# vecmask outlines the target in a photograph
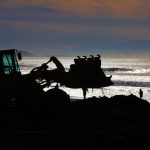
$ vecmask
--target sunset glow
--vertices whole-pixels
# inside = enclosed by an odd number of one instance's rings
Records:
[[[0,31],[1,35],[0,40],[1,49],[11,48],[13,47],[31,52],[35,54],[42,54],[75,55],[79,53],[90,53],[93,48],[94,52],[95,53],[101,49],[102,49],[103,53],[117,53],[115,52],[125,53],[129,51],[136,52],[149,53],[150,45],[150,19],[149,15],[150,11],[150,1],[146,0],[104,0],[62,0],[64,1],[56,0],[2,0],[0,6]]]

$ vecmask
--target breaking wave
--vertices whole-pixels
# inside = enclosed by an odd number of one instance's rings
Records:
[[[133,71],[135,69],[129,68],[103,68],[104,71],[114,72],[117,71]]]
[[[113,81],[115,87],[116,86],[124,86],[137,87],[146,87],[150,88],[150,82],[144,82],[130,81]]]

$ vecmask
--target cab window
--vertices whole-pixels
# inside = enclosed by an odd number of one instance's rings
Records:
[[[13,70],[13,65],[11,55],[5,54],[7,55],[3,55],[3,64],[4,70],[4,74],[11,74]]]

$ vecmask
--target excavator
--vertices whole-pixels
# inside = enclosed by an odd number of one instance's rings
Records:
[[[82,59],[78,55],[78,58],[74,59],[74,64],[71,64],[70,67],[69,71],[65,71],[65,69],[61,62],[54,56],[50,57],[50,59],[45,63],[44,63],[40,66],[36,67],[31,70],[29,74],[26,74],[22,75],[17,61],[22,59],[21,52],[20,52],[16,49],[9,49],[7,50],[0,50],[0,91],[1,89],[0,99],[6,98],[7,97],[12,99],[13,98],[21,99],[25,98],[31,101],[34,99],[38,98],[42,95],[44,91],[43,89],[46,87],[52,86],[50,85],[55,82],[60,84],[60,86],[64,86],[70,88],[80,88],[84,91],[83,92],[84,99],[86,99],[86,93],[89,87],[90,88],[99,88],[109,86],[114,84],[111,80],[111,76],[107,77],[103,71],[101,67],[101,64],[100,55],[97,55],[97,57],[92,56],[92,54],[88,59],[85,55]],[[50,70],[48,64],[50,63],[52,62],[56,65],[56,69],[54,69]]]
[[[65,71],[65,69],[61,62],[54,56],[50,57],[50,58],[47,62],[42,64],[42,65],[31,70],[30,75],[35,79],[44,87],[49,86],[54,82],[59,83],[61,87],[62,86],[75,89],[76,88],[81,88],[83,92],[83,96],[85,100],[86,98],[86,94],[88,90],[88,88],[100,88],[109,86],[113,85],[113,82],[111,81],[112,75],[108,77],[106,76],[101,67],[101,63],[100,56],[99,53],[96,57],[92,56],[88,58],[85,56],[83,56],[83,58],[78,57],[74,59],[74,64],[71,64],[70,67],[69,71]],[[48,68],[48,63],[49,63],[52,62],[56,65],[56,69],[50,70]]]
[[[8,97],[10,95],[14,95],[15,91],[17,87],[17,82],[18,84],[20,77],[21,79],[21,72],[18,64],[18,60],[21,60],[22,58],[21,53],[15,49],[9,49],[5,50],[0,50],[0,92],[1,90],[0,95],[1,100],[3,96],[4,97]]]
[[[8,49],[4,50],[0,50],[0,112],[4,105],[9,106],[9,105],[12,106],[13,104],[11,103],[16,103],[16,101],[30,101],[31,104],[33,100],[39,97],[39,95],[43,95],[43,91],[39,84],[36,83],[35,80],[31,79],[30,74],[28,74],[22,75],[20,69],[18,62],[18,61],[22,59],[22,57],[21,52],[16,49]]]

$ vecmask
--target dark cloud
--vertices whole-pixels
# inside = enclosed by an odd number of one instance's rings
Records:
[[[119,51],[124,53],[127,51],[142,51],[147,53],[150,47],[149,43],[150,35],[150,19],[149,15],[150,11],[150,1],[146,0],[107,0],[103,1],[97,0],[62,0],[64,1],[56,0],[37,0],[39,1],[31,0],[2,0],[0,7],[0,42],[1,48],[14,47],[24,49],[30,51],[34,53],[40,52],[45,54],[47,53],[68,54],[73,55],[77,53],[95,53],[100,50],[101,51],[109,53],[110,52],[117,52]]]

